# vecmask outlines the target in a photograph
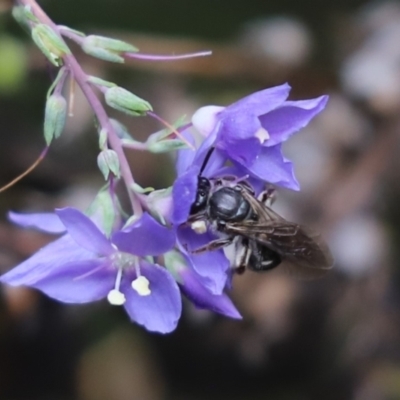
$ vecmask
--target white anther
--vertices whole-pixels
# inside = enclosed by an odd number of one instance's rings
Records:
[[[151,294],[151,289],[150,291],[149,285],[150,283],[146,277],[142,276],[138,276],[138,278],[133,281],[131,285],[134,290],[141,296],[147,296]]]
[[[196,221],[191,224],[191,229],[195,231],[198,234],[202,234],[206,232],[207,230],[207,226],[205,222],[206,221]]]
[[[256,136],[260,141],[261,145],[262,144],[267,140],[271,137],[270,136],[267,130],[261,127],[260,130],[259,128],[255,134],[255,138]]]
[[[115,305],[118,306],[123,305],[126,301],[125,295],[123,293],[116,289],[113,289],[108,293],[107,298],[107,299],[111,305]]]

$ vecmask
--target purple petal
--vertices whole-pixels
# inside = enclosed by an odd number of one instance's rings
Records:
[[[94,258],[95,254],[86,250],[75,243],[71,236],[67,234],[45,246],[26,260],[0,277],[0,281],[15,286],[22,285],[31,286],[40,280],[57,272],[57,268],[67,263],[77,262]]]
[[[197,152],[192,149],[188,148],[189,149],[183,149],[178,151],[177,161],[176,162],[176,166],[177,176],[180,176],[185,173],[188,168],[192,165],[196,153]],[[186,140],[188,140],[191,144],[195,145],[194,140],[192,135],[186,130],[186,131],[182,132],[182,134]]]
[[[214,177],[233,176],[237,178],[239,182],[242,180],[244,180],[251,185],[257,195],[266,188],[266,182],[264,181],[249,175],[248,169],[239,164],[231,166],[222,168],[217,172],[215,173]]]
[[[225,141],[238,140],[248,139],[254,137],[255,133],[261,128],[260,122],[256,115],[252,114],[243,113],[241,110],[236,113],[230,113],[228,117],[221,119],[221,123],[218,130],[219,136],[219,140]]]
[[[96,259],[80,261],[71,262],[60,265],[45,277],[39,280],[30,286],[40,290],[48,296],[60,301],[67,303],[85,303],[99,300],[106,297],[108,293],[114,286],[116,271],[115,273],[109,270],[102,260]]]
[[[260,117],[261,124],[269,132],[270,138],[264,142],[264,146],[273,146],[286,140],[293,134],[306,126],[311,120],[313,118],[324,109],[328,100],[328,96],[322,96],[315,99],[300,101],[288,101],[278,108]]]
[[[76,209],[68,207],[68,208],[55,210],[60,219],[67,229],[69,233],[78,244],[88,250],[101,255],[107,255],[112,253],[115,251],[112,246],[111,243],[90,219],[83,213]]]
[[[197,165],[200,169],[208,152],[210,148],[210,147],[214,146],[214,144],[217,138],[218,131],[216,128],[214,131],[209,134],[201,144],[199,148],[197,149],[195,159],[194,157],[193,165]]]
[[[238,112],[243,113],[252,114],[258,116],[265,114],[281,105],[287,98],[291,88],[286,82],[285,84],[259,91],[241,99],[228,107],[220,113],[220,117],[223,118],[229,114]]]
[[[299,190],[299,185],[294,174],[293,164],[283,157],[281,150],[281,145],[277,145],[272,147],[263,147],[258,158],[256,160],[252,165],[247,167],[252,174],[258,178],[267,182],[294,190]]]
[[[215,236],[209,233],[201,235],[197,234],[190,228],[179,228],[178,233],[180,243],[183,247],[181,252],[185,253],[193,268],[199,276],[201,282],[211,293],[219,295],[222,293],[226,285],[227,277],[227,272],[230,268],[230,264],[223,251],[221,250],[209,252],[205,252],[200,254],[193,254],[190,252],[206,244],[215,239]]]
[[[121,288],[126,297],[126,302],[124,306],[130,317],[134,321],[143,326],[148,330],[163,333],[169,333],[175,329],[181,314],[182,306],[179,288],[169,272],[159,266],[142,262],[140,266],[142,275],[146,277],[150,282],[149,287],[151,294],[146,296],[141,296],[131,287],[131,283],[136,277],[133,273],[124,275]]]
[[[227,316],[233,318],[238,319],[242,318],[240,314],[232,302],[226,294],[216,295],[209,292],[200,282],[196,277],[195,273],[188,268],[180,272],[183,283],[179,285],[182,291],[195,305],[197,307],[201,309],[207,309]]]
[[[179,225],[187,221],[190,211],[190,209],[195,200],[196,196],[198,179],[199,167],[193,165],[188,171],[177,179],[174,184],[172,189],[173,205],[172,221],[174,225]]]
[[[150,255],[154,256],[162,254],[171,249],[175,244],[175,234],[173,230],[161,225],[152,217],[148,213],[144,213],[140,219],[131,226],[126,229],[115,233],[112,238],[112,242],[117,246],[119,250],[139,256],[145,256]]]
[[[250,138],[247,139],[222,143],[221,148],[223,148],[230,159],[236,161],[241,164],[246,166],[253,164],[260,152],[262,147],[260,142],[258,138]]]
[[[31,228],[39,230],[48,233],[58,234],[62,233],[66,231],[64,224],[60,221],[59,217],[54,213],[28,213],[30,214],[10,212],[9,211],[8,215],[9,220],[16,224],[26,228]]]

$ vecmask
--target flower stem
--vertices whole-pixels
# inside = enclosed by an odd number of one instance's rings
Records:
[[[78,84],[94,112],[101,127],[107,131],[108,137],[108,141],[111,147],[117,154],[120,162],[121,174],[126,186],[132,208],[134,214],[140,216],[143,212],[140,200],[131,189],[135,183],[120,140],[111,124],[108,116],[102,104],[94,92],[87,79],[87,75],[82,69],[75,57],[71,54],[64,54],[63,58],[65,65],[70,71],[72,76]],[[47,15],[36,2],[35,0],[20,0],[21,4],[30,6],[32,11],[41,23],[48,25],[57,33],[62,37],[57,26]]]

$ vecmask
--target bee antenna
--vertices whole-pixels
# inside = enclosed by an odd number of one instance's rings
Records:
[[[201,176],[204,171],[205,167],[206,167],[209,160],[212,154],[215,149],[215,148],[213,145],[208,151],[205,157],[199,173],[199,176]]]

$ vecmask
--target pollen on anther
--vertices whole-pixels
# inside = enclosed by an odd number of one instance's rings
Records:
[[[151,294],[151,289],[150,291],[149,285],[150,283],[146,277],[142,276],[138,276],[138,278],[134,280],[133,280],[131,285],[134,290],[141,296],[147,296]]]
[[[123,293],[116,289],[113,289],[108,293],[107,298],[107,299],[111,305],[115,305],[118,306],[123,305],[126,301],[125,295]]]
[[[205,222],[206,221],[196,221],[191,224],[192,231],[193,230],[198,234],[202,234],[206,232],[207,230],[207,226]]]

